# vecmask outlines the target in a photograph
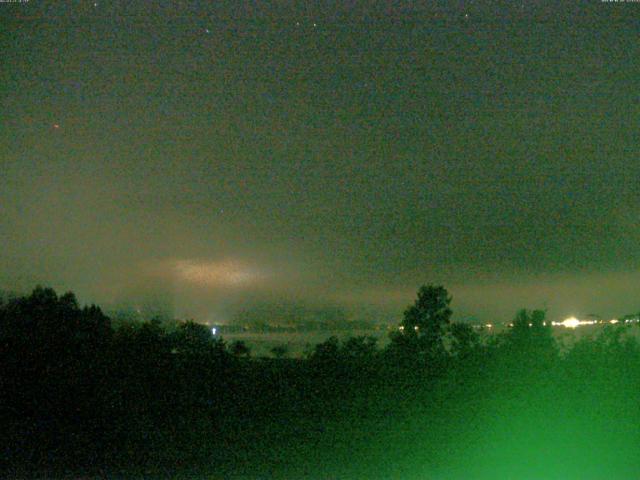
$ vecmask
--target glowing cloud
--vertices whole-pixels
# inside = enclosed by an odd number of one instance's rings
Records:
[[[207,262],[201,262],[190,260],[180,260],[175,262],[174,266],[174,270],[179,279],[202,286],[218,286],[237,287],[254,283],[265,276],[256,270],[245,266],[235,261]]]

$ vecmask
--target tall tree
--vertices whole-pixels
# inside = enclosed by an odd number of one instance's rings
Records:
[[[472,326],[466,323],[454,322],[449,326],[450,342],[450,350],[452,355],[463,360],[468,359],[473,353],[477,351],[481,343],[479,334],[474,331]]]
[[[550,362],[553,362],[557,355],[557,345],[552,332],[552,327],[550,322],[545,321],[546,312],[543,310],[535,310],[531,311],[524,309],[520,309],[517,313],[512,324],[512,327],[508,333],[506,345],[517,359],[518,363],[530,366],[549,366]]]
[[[446,328],[450,322],[452,311],[449,307],[452,299],[448,292],[443,286],[424,285],[418,289],[417,298],[413,304],[405,310],[401,326],[404,343],[410,342],[415,343],[419,351],[429,357],[440,356],[445,353],[443,340]]]

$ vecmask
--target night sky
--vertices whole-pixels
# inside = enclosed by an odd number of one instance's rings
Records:
[[[594,313],[608,317],[640,311],[640,2],[417,2],[107,1],[31,2],[0,4],[0,289],[22,291],[39,283],[76,292],[81,301],[108,305],[165,302],[176,316],[226,322],[239,310],[275,304],[343,308],[351,315],[396,320],[422,283],[444,284],[452,295],[457,319],[509,320],[519,307],[548,308],[551,318]]]

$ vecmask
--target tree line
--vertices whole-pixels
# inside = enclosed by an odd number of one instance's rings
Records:
[[[227,343],[204,326],[190,321],[169,329],[159,321],[121,324],[116,328],[98,306],[80,306],[72,292],[59,295],[50,288],[37,287],[30,295],[3,300],[0,306],[0,452],[6,473],[27,478],[46,471],[62,476],[79,472],[118,472],[156,475],[179,471],[202,471],[233,479],[233,474],[310,477],[343,476],[348,471],[389,478],[399,471],[448,471],[451,479],[457,472],[510,470],[505,475],[516,475],[522,468],[559,469],[574,474],[585,465],[598,469],[597,460],[619,469],[639,467],[630,453],[640,441],[640,347],[629,325],[610,325],[561,349],[542,310],[520,310],[510,329],[501,334],[483,337],[468,324],[452,322],[451,296],[443,286],[421,286],[386,348],[380,348],[372,337],[354,337],[340,342],[335,336],[313,347],[304,358],[288,358],[284,349],[274,349],[272,358],[252,358],[246,343]],[[559,448],[573,450],[574,460],[563,460]]]

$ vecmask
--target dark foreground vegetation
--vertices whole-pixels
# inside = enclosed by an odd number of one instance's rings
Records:
[[[402,326],[387,348],[380,350],[370,338],[332,339],[316,346],[305,359],[289,359],[282,348],[271,358],[252,358],[244,344],[228,345],[204,327],[189,321],[169,330],[159,322],[123,325],[115,329],[98,307],[80,307],[72,293],[59,296],[51,289],[36,288],[30,296],[6,300],[0,306],[0,450],[2,478],[72,478],[76,475],[115,478],[143,478],[422,479],[637,478],[640,471],[640,346],[626,326],[606,326],[595,338],[586,338],[560,350],[541,311],[519,311],[512,328],[504,335],[480,336],[467,325],[450,323],[450,298],[443,287],[422,287],[415,303],[405,311]]]

